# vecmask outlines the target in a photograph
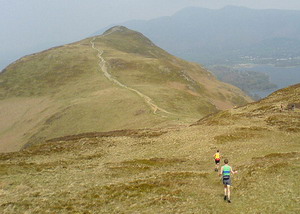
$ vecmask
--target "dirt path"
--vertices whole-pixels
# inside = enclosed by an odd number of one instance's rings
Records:
[[[96,38],[95,36],[90,42],[92,46],[92,48],[98,52],[97,57],[100,59],[99,66],[103,72],[105,77],[112,82],[120,86],[137,94],[142,98],[143,98],[147,105],[149,105],[152,110],[154,114],[157,114],[157,110],[158,111],[168,114],[173,114],[160,107],[153,103],[152,99],[144,94],[137,90],[127,86],[128,85],[123,84],[113,77],[112,76],[108,71],[106,64],[107,63],[102,56],[103,52],[103,50],[101,50],[95,47],[95,43],[94,42]],[[106,35],[102,35],[102,37],[108,35],[110,34],[104,34]]]

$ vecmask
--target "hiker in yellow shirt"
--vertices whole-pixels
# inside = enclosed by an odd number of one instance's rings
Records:
[[[218,170],[221,157],[219,150],[217,150],[217,151],[213,156],[213,157],[215,161],[216,167],[215,165],[215,170],[217,173]]]

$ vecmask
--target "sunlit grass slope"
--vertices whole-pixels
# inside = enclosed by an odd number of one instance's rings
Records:
[[[0,155],[0,213],[6,213],[125,213],[154,213],[233,213],[298,213],[300,208],[299,204],[300,184],[299,178],[300,158],[300,109],[289,110],[290,104],[299,104],[300,84],[278,91],[262,101],[209,116],[188,127],[176,126],[166,128],[131,130],[83,134],[54,139],[43,144],[36,144],[21,152]],[[232,204],[223,201],[223,186],[214,168],[213,155],[218,148],[221,152],[222,156],[229,159],[229,163],[238,173],[233,176]],[[281,102],[284,107],[281,111]]]
[[[243,104],[252,101],[236,88],[217,81],[213,76],[198,65],[184,61],[173,56],[156,46],[148,39],[141,34],[122,27],[114,27],[101,36],[86,39],[75,43],[53,48],[45,51],[24,57],[8,66],[0,75],[0,109],[1,113],[0,152],[16,151],[22,148],[25,144],[29,145],[52,138],[89,132],[106,131],[120,129],[152,127],[194,121],[208,114],[237,105]],[[100,65],[99,51],[103,51],[102,55],[108,71],[114,79],[127,86],[128,88],[122,87],[105,77]],[[156,111],[136,91],[151,99],[153,103],[166,112]],[[96,48],[91,48],[93,42]]]

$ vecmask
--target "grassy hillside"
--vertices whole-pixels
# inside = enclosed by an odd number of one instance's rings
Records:
[[[0,193],[0,212],[7,213],[174,213],[298,213],[300,208],[299,204],[300,130],[300,109],[289,110],[291,104],[299,105],[300,84],[277,92],[263,100],[249,105],[220,112],[205,118],[190,126],[175,126],[167,128],[130,130],[75,135],[51,140],[44,144],[37,144],[21,152],[0,155],[0,176],[1,180]],[[223,202],[223,186],[214,169],[213,154],[219,148],[224,158],[228,158],[230,165],[239,172],[233,176],[232,203]]]
[[[59,137],[87,132],[108,131],[119,129],[141,128],[189,122],[219,110],[246,103],[252,100],[236,88],[219,82],[198,65],[178,59],[156,46],[148,39],[141,34],[123,27],[116,27],[107,31],[104,35],[86,39],[75,43],[53,48],[42,52],[23,57],[6,68],[0,75],[0,109],[1,115],[0,144],[0,152],[17,151],[25,145],[29,145],[49,139]]]
[[[188,112],[193,118],[196,113],[205,114],[214,112],[217,109],[224,109],[224,106],[242,105],[250,101],[241,91],[236,88],[218,81],[208,72],[197,64],[192,63],[182,60],[171,55],[156,46],[149,40],[140,34],[120,26],[121,30],[116,33],[110,30],[104,33],[105,36],[100,39],[95,40],[104,51],[104,58],[107,60],[111,74],[124,84],[129,85],[150,96],[165,109],[172,109],[174,113],[189,115],[184,112]],[[213,101],[219,101],[224,105],[214,105]],[[167,99],[170,95],[177,99]],[[129,38],[124,43],[124,38]]]

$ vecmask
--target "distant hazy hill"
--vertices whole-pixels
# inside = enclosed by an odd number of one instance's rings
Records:
[[[114,27],[106,32],[101,36],[86,39],[79,42],[50,49],[39,53],[24,57],[8,66],[0,76],[0,143],[1,152],[18,150],[26,143],[32,143],[41,142],[46,139],[89,132],[106,131],[121,129],[150,127],[192,121],[219,110],[246,103],[252,101],[238,89],[232,86],[218,81],[208,72],[195,63],[190,63],[173,56],[156,46],[148,39],[141,34],[123,27]]]
[[[275,58],[284,58],[300,56],[300,11],[274,10],[258,10],[239,7],[230,6],[217,10],[198,8],[187,8],[182,10],[170,17],[163,17],[147,21],[131,21],[123,24],[126,26],[139,31],[149,37],[157,44],[171,53],[189,60],[195,61],[206,64],[218,64],[231,62],[237,62],[241,61],[241,57]]]

